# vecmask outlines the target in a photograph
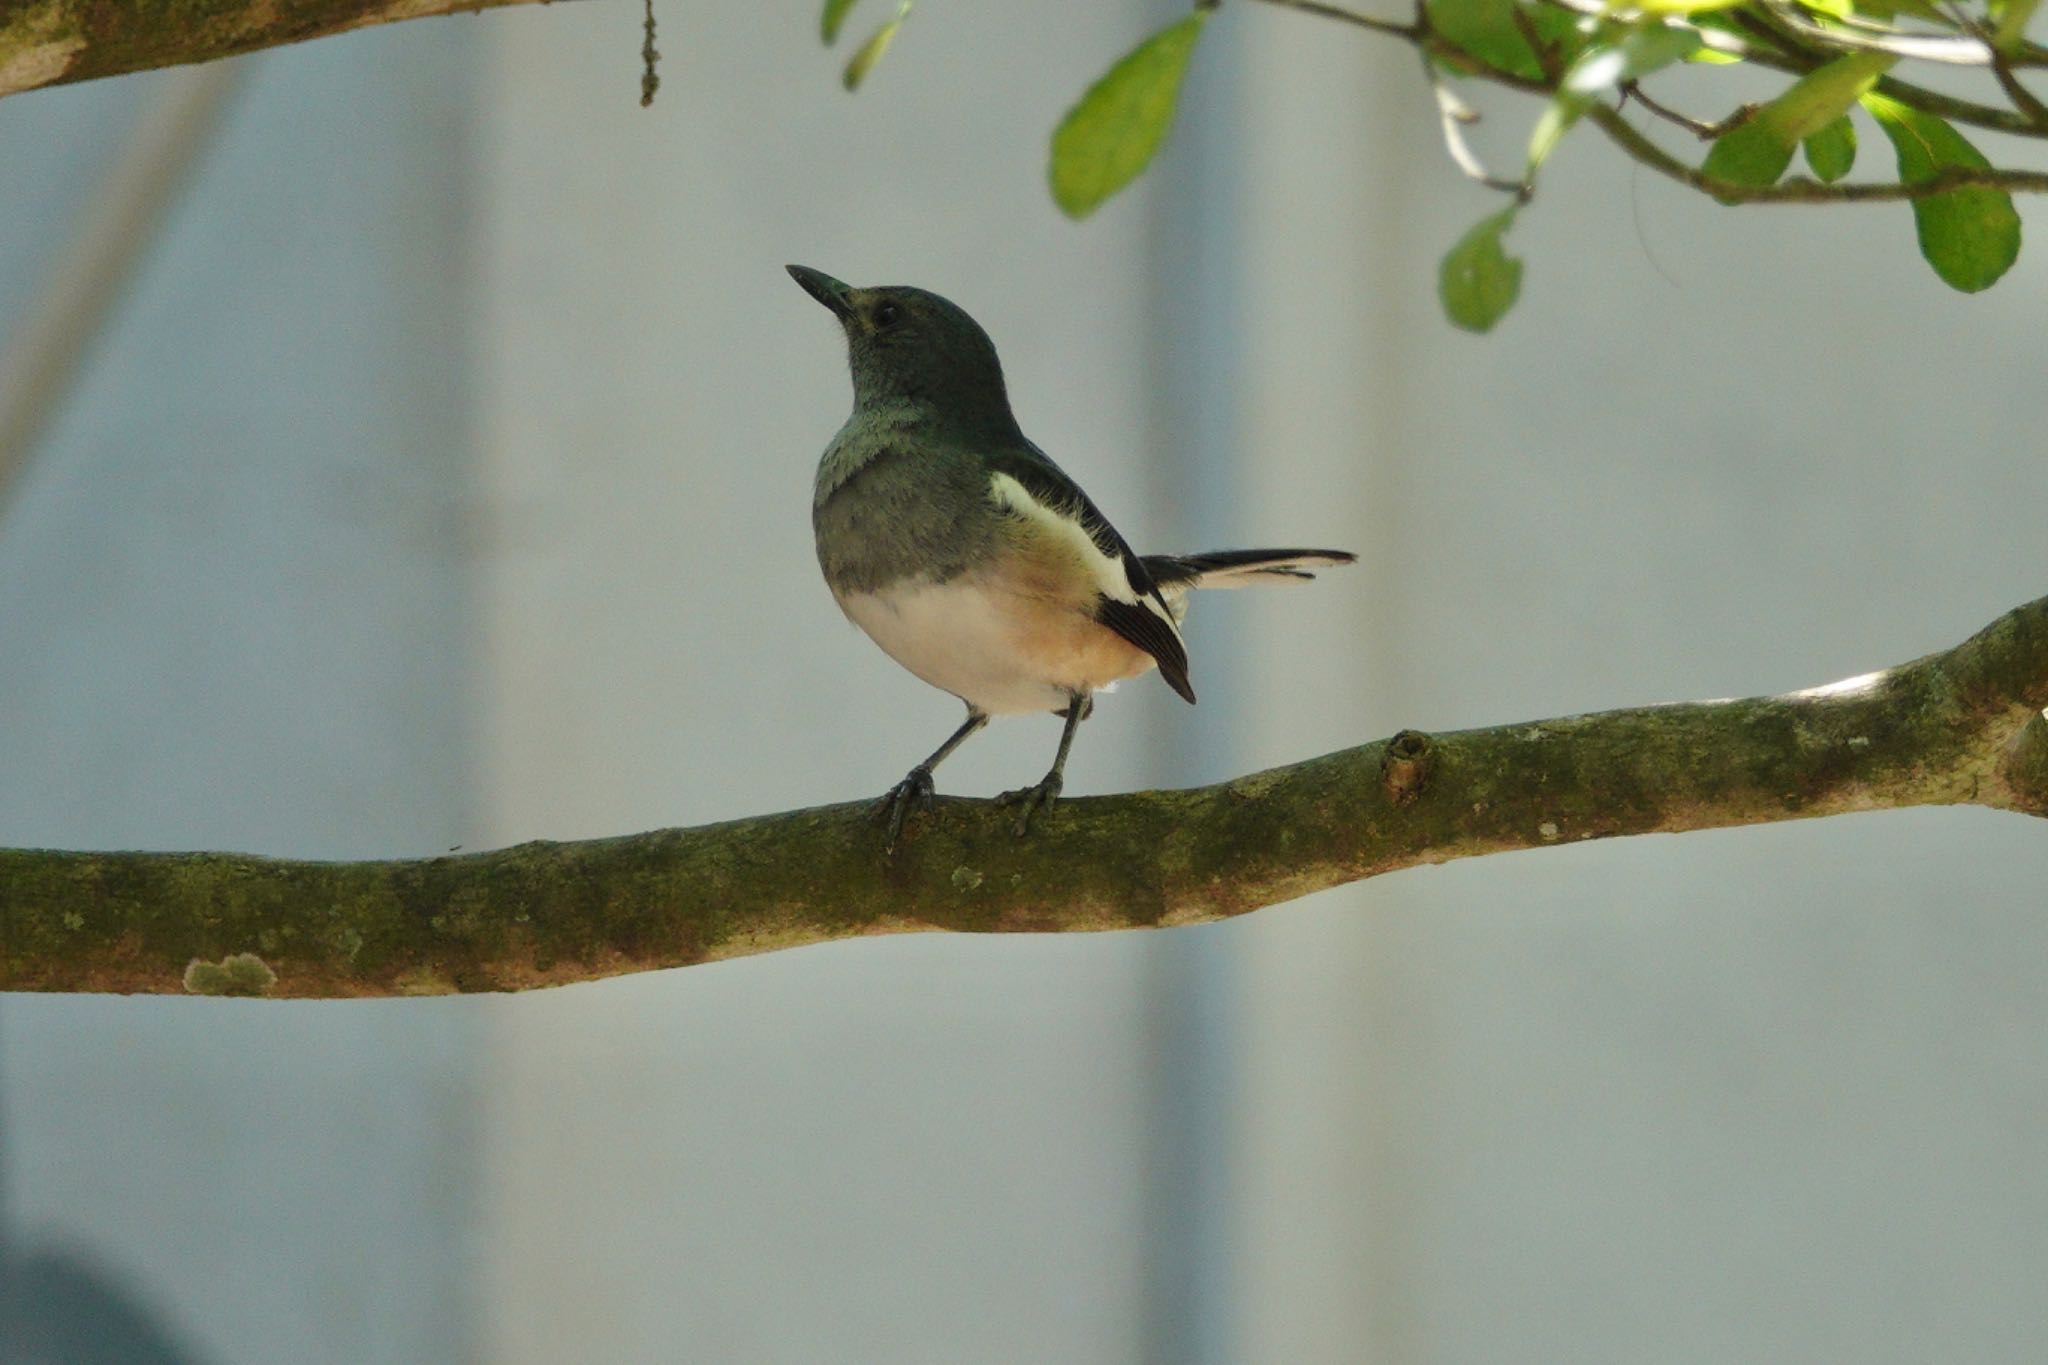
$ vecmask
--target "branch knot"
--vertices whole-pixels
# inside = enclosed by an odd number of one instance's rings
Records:
[[[1381,784],[1391,803],[1398,808],[1409,805],[1419,797],[1428,784],[1434,767],[1435,745],[1430,736],[1418,731],[1403,729],[1389,740],[1382,758],[1380,773]]]

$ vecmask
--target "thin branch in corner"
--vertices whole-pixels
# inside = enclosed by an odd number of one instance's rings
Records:
[[[643,64],[640,105],[644,108],[651,106],[660,84],[660,78],[656,69],[660,54],[655,46],[656,24],[652,0],[644,0],[644,41],[641,53]]]
[[[0,0],[0,96],[48,86],[219,59],[402,20],[483,11],[537,0],[292,0],[182,0],[175,4],[103,3],[99,0],[41,0],[35,4]]]

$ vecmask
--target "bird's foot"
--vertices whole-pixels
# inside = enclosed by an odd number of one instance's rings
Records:
[[[932,771],[928,766],[921,764],[912,769],[903,779],[869,807],[867,814],[872,819],[886,820],[885,850],[893,851],[901,832],[906,817],[914,807],[930,808],[934,802],[935,787]]]
[[[996,798],[999,804],[1018,806],[1013,832],[1020,838],[1027,834],[1032,814],[1037,811],[1051,811],[1063,789],[1063,779],[1059,771],[1052,771],[1036,785],[1004,793]]]

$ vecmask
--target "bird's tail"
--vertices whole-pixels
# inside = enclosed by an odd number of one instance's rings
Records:
[[[1159,555],[1143,557],[1143,565],[1161,590],[1178,595],[1192,588],[1234,588],[1246,585],[1299,582],[1315,578],[1310,568],[1338,566],[1355,562],[1355,554],[1339,550],[1290,548],[1286,549],[1231,550],[1191,555]]]

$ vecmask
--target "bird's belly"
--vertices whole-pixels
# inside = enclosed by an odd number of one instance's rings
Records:
[[[904,581],[873,592],[837,595],[842,609],[884,652],[918,677],[990,715],[1043,712],[1065,708],[1073,694],[1101,690],[1153,667],[1152,657],[1103,626],[1077,604],[1021,593],[981,576],[965,575],[940,583]]]

